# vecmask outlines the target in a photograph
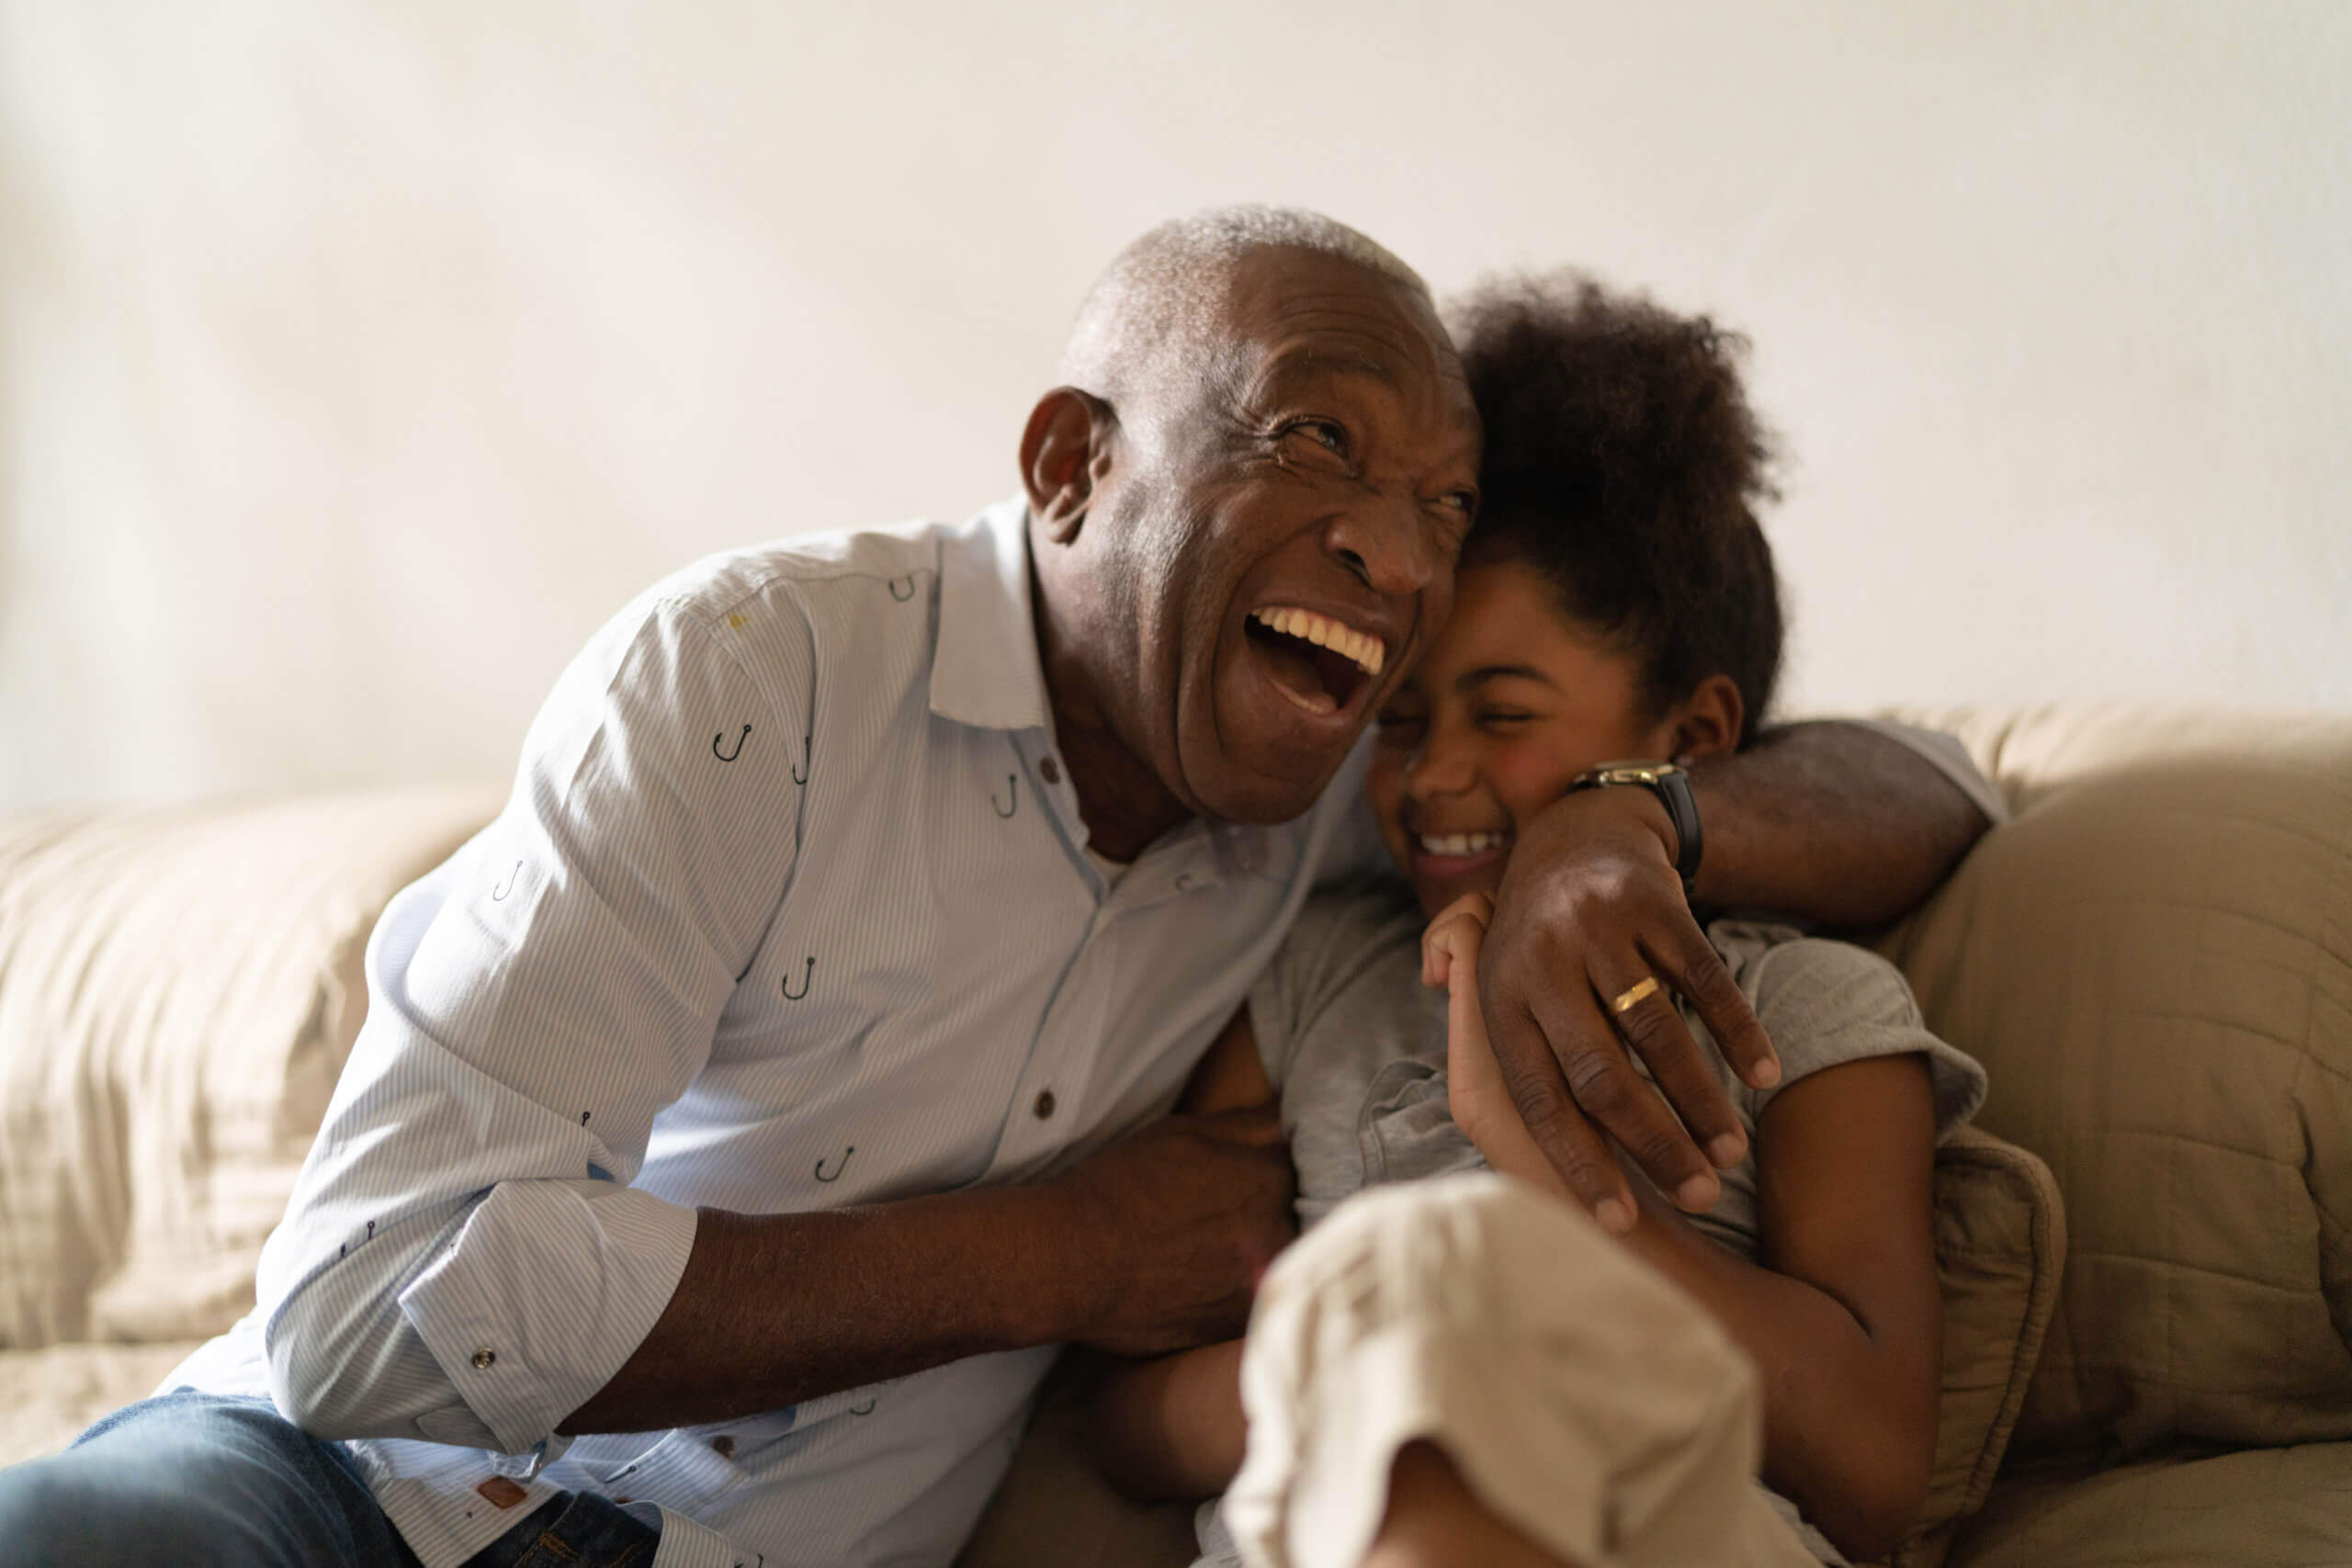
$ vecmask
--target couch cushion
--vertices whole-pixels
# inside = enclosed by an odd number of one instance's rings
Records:
[[[2057,1301],[2067,1246],[2064,1212],[2052,1174],[2041,1159],[1973,1126],[1962,1124],[1948,1134],[1936,1160],[1934,1239],[1944,1318],[1937,1457],[1919,1521],[1893,1560],[1901,1568],[1932,1568],[1942,1560],[1956,1523],[1984,1506],[2019,1416]]]
[[[0,1347],[28,1348],[67,1339],[170,1340],[202,1337],[226,1326],[251,1305],[258,1247],[279,1216],[367,1004],[361,964],[366,938],[389,896],[441,860],[496,809],[499,796],[483,789],[428,789],[134,812],[43,814],[0,819]]]
[[[61,1450],[98,1418],[154,1393],[161,1381],[198,1346],[191,1342],[169,1342],[156,1345],[56,1345],[39,1349],[0,1350],[0,1468]]]
[[[1904,716],[1957,732],[2011,801],[2016,819],[1982,843],[1950,885],[1886,944],[1911,976],[1931,1027],[1984,1060],[1992,1082],[1979,1124],[2042,1156],[2063,1190],[2070,1238],[2067,1280],[2018,1429],[2019,1450],[2094,1446],[2131,1454],[2177,1436],[2243,1445],[2352,1438],[2352,718],[2076,704],[2017,711],[1908,712]]]
[[[2155,1460],[2084,1476],[2004,1479],[1984,1513],[1967,1528],[1949,1560],[1953,1568],[2337,1568],[2352,1560],[2352,1443],[2252,1450],[2198,1460]]]

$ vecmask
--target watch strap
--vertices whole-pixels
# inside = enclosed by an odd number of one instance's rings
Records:
[[[1687,896],[1693,894],[1704,842],[1694,795],[1686,771],[1673,763],[1634,761],[1602,763],[1580,774],[1569,784],[1566,793],[1573,794],[1590,789],[1628,785],[1648,789],[1666,808],[1677,837],[1678,851],[1675,866]]]

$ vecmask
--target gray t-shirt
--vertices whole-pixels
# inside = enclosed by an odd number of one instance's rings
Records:
[[[1447,1106],[1444,995],[1421,987],[1419,942],[1426,921],[1408,893],[1395,886],[1312,899],[1248,1001],[1261,1057],[1280,1099],[1281,1118],[1298,1177],[1297,1217],[1304,1230],[1363,1187],[1485,1168],[1476,1145],[1452,1121]],[[1986,1077],[1977,1062],[1926,1031],[1908,986],[1893,964],[1857,945],[1808,937],[1790,926],[1718,919],[1707,932],[1778,1050],[1783,1075],[1773,1089],[1756,1090],[1740,1082],[1716,1051],[1708,1051],[1751,1140],[1749,1158],[1722,1175],[1723,1195],[1713,1212],[1690,1219],[1704,1235],[1747,1260],[1757,1257],[1759,1227],[1753,1142],[1758,1118],[1775,1095],[1813,1072],[1869,1057],[1919,1053],[1929,1065],[1939,1133],[1972,1116],[1984,1099]],[[1238,1562],[1212,1505],[1201,1510],[1203,1563]],[[1825,1563],[1844,1561],[1783,1499],[1767,1493]],[[1687,1006],[1683,1020],[1703,1047],[1713,1041]]]

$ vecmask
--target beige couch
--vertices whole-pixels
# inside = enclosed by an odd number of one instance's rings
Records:
[[[1917,714],[1961,734],[2017,810],[1927,908],[1885,938],[1939,1030],[1985,1059],[1995,1086],[1981,1124],[1939,1168],[1939,1245],[1951,1314],[1946,1433],[1934,1509],[1968,1519],[1913,1542],[1904,1560],[1984,1567],[2352,1562],[2352,718],[2114,705]],[[101,1411],[144,1394],[191,1343],[227,1325],[251,1300],[251,1273],[365,1007],[358,956],[378,908],[496,809],[496,790],[446,790],[0,819],[0,1462],[51,1450]],[[967,1561],[968,1565],[1182,1563],[1185,1512],[1124,1505],[1085,1470],[1067,1406],[1048,1406]]]

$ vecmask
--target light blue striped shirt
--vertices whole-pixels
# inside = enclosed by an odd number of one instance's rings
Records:
[[[1033,630],[1024,506],[1012,501],[966,524],[808,537],[707,559],[653,588],[604,628],[569,669],[527,735],[514,795],[497,820],[388,908],[369,944],[369,1015],[259,1277],[257,1311],[173,1380],[226,1392],[268,1392],[314,1431],[345,1436],[387,1513],[428,1568],[461,1562],[558,1488],[606,1494],[662,1526],[657,1566],[945,1564],[1004,1471],[1050,1349],[981,1357],[711,1427],[563,1439],[552,1428],[612,1378],[657,1320],[683,1272],[701,1204],[748,1213],[814,1211],[1038,1177],[1160,1113],[1269,959],[1321,868],[1364,864],[1359,752],[1312,813],[1275,829],[1193,822],[1157,842],[1114,882],[1094,863],[1057,746]]]

